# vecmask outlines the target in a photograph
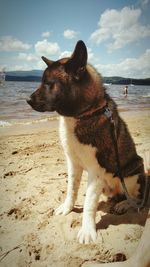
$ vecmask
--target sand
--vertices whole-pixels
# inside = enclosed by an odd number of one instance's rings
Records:
[[[67,216],[55,216],[54,211],[65,199],[67,182],[67,171],[65,158],[58,137],[58,120],[40,123],[23,125],[18,125],[2,128],[0,128],[0,170],[1,176],[0,199],[0,266],[5,267],[25,267],[29,266],[34,267],[81,267],[83,263],[90,261],[109,262],[130,257],[135,250],[142,234],[147,214],[148,207],[138,213],[131,209],[126,214],[120,215],[111,214],[109,208],[112,203],[100,203],[96,217],[97,225],[97,240],[95,244],[83,245],[79,244],[76,238],[78,232],[81,225],[84,197],[85,198],[87,176],[84,173],[76,205],[73,211]],[[127,123],[135,142],[138,151],[142,154],[144,149],[150,149],[150,141],[149,137],[150,129],[150,111],[134,112],[131,114],[127,112],[120,113]],[[104,215],[103,216],[100,222],[100,215]]]

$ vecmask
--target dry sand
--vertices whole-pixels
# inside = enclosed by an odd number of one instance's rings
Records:
[[[86,187],[86,174],[84,174],[77,202],[74,210],[68,216],[55,216],[54,211],[65,199],[67,182],[67,171],[65,158],[58,137],[58,121],[54,120],[46,123],[39,123],[31,125],[18,125],[9,127],[1,128],[0,133],[1,140],[0,145],[0,170],[1,176],[0,199],[0,266],[5,267],[79,267],[86,261],[95,260],[102,262],[109,262],[123,254],[127,258],[131,256],[135,250],[142,234],[147,214],[147,208],[138,213],[132,210],[123,215],[114,215],[109,212],[109,207],[111,203],[104,203],[100,204],[97,214],[97,230],[98,236],[95,244],[85,245],[81,245],[77,242],[76,237],[81,224],[83,203],[85,197]],[[125,119],[134,138],[138,152],[142,153],[144,149],[150,149],[150,141],[149,137],[150,129],[150,113],[147,111],[139,113],[135,113],[122,112],[121,114]],[[100,214],[103,214],[102,220],[100,222]]]

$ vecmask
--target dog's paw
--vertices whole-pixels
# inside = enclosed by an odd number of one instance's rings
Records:
[[[77,238],[80,244],[88,244],[92,242],[95,242],[97,237],[97,235],[95,227],[81,226],[83,227],[79,230]]]
[[[73,207],[72,203],[70,203],[67,201],[66,201],[58,207],[55,211],[55,215],[61,215],[59,214],[66,215],[68,214],[72,211]]]
[[[112,212],[113,210],[113,213],[120,215],[125,213],[130,209],[130,205],[127,200],[123,200],[125,201],[122,201],[118,203],[114,206]]]

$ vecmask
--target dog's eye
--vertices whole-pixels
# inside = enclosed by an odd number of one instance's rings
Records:
[[[44,86],[46,89],[47,90],[49,90],[50,87],[49,84],[45,83]]]
[[[48,90],[53,89],[55,83],[52,81],[50,82],[44,83],[44,85],[47,91]]]

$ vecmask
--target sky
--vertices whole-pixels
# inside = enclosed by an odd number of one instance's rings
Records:
[[[78,40],[83,40],[87,46],[88,52],[88,62],[93,65],[104,76],[118,76],[136,78],[146,78],[150,77],[150,0],[71,0],[0,0],[0,70],[4,69],[7,71],[22,70],[43,69],[46,67],[44,63],[41,59],[41,55],[53,60],[57,60],[63,57],[70,56]]]

